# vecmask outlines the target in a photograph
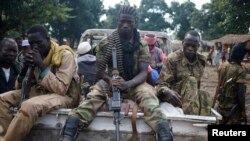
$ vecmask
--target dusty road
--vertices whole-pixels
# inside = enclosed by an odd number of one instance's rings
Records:
[[[201,81],[201,89],[206,91],[210,93],[212,97],[214,96],[216,87],[218,80],[217,68],[213,66],[207,65],[205,69],[205,71],[203,77]],[[250,124],[250,74],[248,74],[247,79],[247,89],[246,100],[246,104],[248,120],[248,124]],[[250,62],[248,63],[244,63],[244,65],[246,65],[250,70]]]

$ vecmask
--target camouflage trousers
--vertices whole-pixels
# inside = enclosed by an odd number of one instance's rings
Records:
[[[62,108],[73,108],[73,100],[70,98],[66,96],[62,96],[54,93],[50,94],[42,95],[37,94],[34,89],[29,93],[31,94],[30,99],[27,100],[22,103],[21,107],[15,115],[15,117],[13,111],[11,111],[10,107],[17,107],[20,102],[20,94],[21,90],[17,90],[11,91],[1,94],[0,95],[0,124],[3,128],[3,133],[2,131],[1,136],[4,136],[4,141],[20,141],[24,140],[25,136],[28,135],[36,120],[39,116],[43,116],[44,115],[48,112],[55,109]]]
[[[212,101],[211,97],[208,92],[203,91],[198,89],[198,82],[196,78],[191,76],[189,77],[188,77],[183,81],[182,82],[180,93],[180,94],[182,97],[182,107],[185,114],[202,115],[210,115],[212,105]]]
[[[239,110],[234,111],[234,113],[230,113],[232,112],[232,107],[230,108],[226,108],[220,105],[218,105],[217,111],[221,114],[223,118],[221,119],[223,120],[220,120],[219,124],[243,124],[241,119],[241,117],[242,119],[241,114]]]
[[[128,98],[136,102],[144,113],[144,118],[146,123],[156,132],[158,131],[158,127],[157,125],[162,122],[168,122],[165,115],[164,115],[159,107],[159,101],[157,97],[155,95],[156,92],[152,86],[146,83],[143,83],[125,93],[121,94],[123,98]],[[109,92],[107,83],[102,80],[101,79],[98,83],[90,88],[90,92],[87,96],[86,100],[81,103],[78,107],[72,110],[69,114],[69,115],[76,116],[80,118],[82,123],[85,127],[89,125],[94,118],[98,110],[106,101],[107,97],[106,95],[110,95],[110,92]]]

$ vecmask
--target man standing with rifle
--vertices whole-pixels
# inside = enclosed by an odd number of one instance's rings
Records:
[[[106,101],[107,96],[112,95],[112,87],[118,88],[122,97],[133,99],[141,108],[144,113],[144,117],[147,124],[157,133],[159,141],[172,141],[173,139],[169,123],[159,107],[159,102],[155,94],[154,88],[145,82],[147,77],[147,68],[150,62],[150,59],[147,45],[141,43],[139,33],[136,28],[137,17],[135,8],[126,5],[121,7],[118,17],[118,28],[109,36],[101,41],[97,49],[97,79],[100,79],[95,85],[90,88],[90,92],[87,96],[87,99],[79,106],[71,111],[62,132],[62,141],[72,141],[76,140],[80,128],[87,127],[94,118],[98,110]],[[115,47],[117,51],[117,67],[119,74],[115,79],[111,79],[112,65],[112,48]],[[107,66],[109,71],[105,72]],[[119,107],[119,104],[114,107]]]
[[[249,40],[242,43],[237,44],[233,47],[231,52],[229,58],[228,62],[221,64],[218,70],[218,78],[219,78],[217,87],[213,102],[213,107],[215,104],[217,99],[218,101],[218,105],[217,109],[219,113],[223,116],[223,118],[220,122],[220,124],[241,124],[243,121],[246,125],[247,120],[246,113],[245,104],[246,84],[245,86],[246,80],[246,73],[247,75],[246,68],[240,64],[244,58],[246,53],[250,51],[250,40]]]
[[[38,117],[43,115],[52,110],[60,108],[72,108],[78,105],[80,93],[79,78],[77,74],[74,53],[68,46],[59,46],[55,42],[51,41],[45,28],[39,25],[35,25],[28,30],[28,38],[31,48],[28,52],[24,54],[24,65],[18,77],[17,83],[17,87],[22,86],[23,92],[23,97],[30,98],[21,103],[20,104],[21,94],[21,90],[16,90],[7,92],[0,95],[0,126],[3,126],[4,132],[0,135],[4,137],[4,141],[22,141],[29,132]],[[29,92],[26,86],[21,84],[26,73],[26,76],[31,76],[31,80],[27,82],[31,87]],[[14,117],[11,113],[10,107],[16,107],[20,105],[18,111]]]

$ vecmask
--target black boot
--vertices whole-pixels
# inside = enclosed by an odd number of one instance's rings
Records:
[[[163,122],[164,123],[160,123],[158,126],[157,141],[173,141],[173,135],[171,125],[170,127],[169,123]]]
[[[62,134],[61,132],[62,137],[61,141],[74,141],[77,137],[79,133],[79,129],[80,119],[76,117],[72,116],[69,116],[62,130]]]

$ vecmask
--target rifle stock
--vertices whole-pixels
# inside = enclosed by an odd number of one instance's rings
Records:
[[[29,98],[29,95],[31,87],[31,82],[32,76],[34,69],[33,67],[29,67],[22,82],[21,95],[21,101],[19,107],[21,106],[22,102]]]
[[[116,141],[120,141],[120,128],[119,130],[120,118],[121,102],[120,90],[116,87],[113,86],[112,89],[112,96],[109,102],[109,109],[113,111],[114,111],[114,123],[116,127]],[[112,75],[112,79],[116,79],[118,77],[119,73],[117,69],[116,48],[114,47],[112,47],[112,58],[113,68]]]
[[[228,117],[226,117],[226,118],[222,124],[227,124],[230,119],[232,119],[239,108],[239,105],[237,104],[235,104],[230,111],[230,113]]]

